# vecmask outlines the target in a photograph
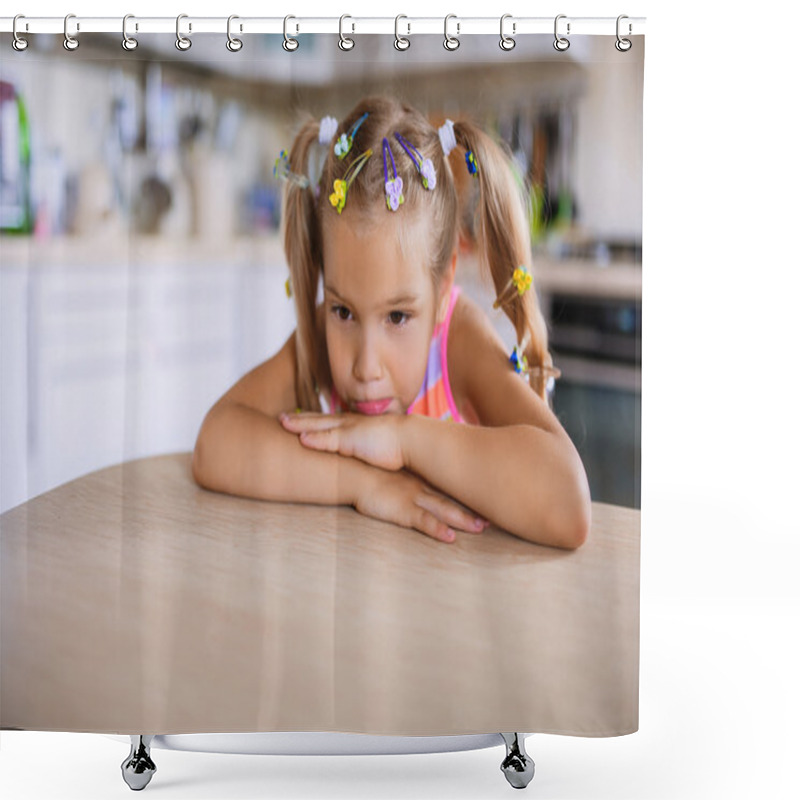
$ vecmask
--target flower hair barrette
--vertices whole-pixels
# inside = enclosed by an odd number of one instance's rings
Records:
[[[421,153],[400,134],[395,131],[395,137],[414,163],[418,171],[422,178],[422,182],[425,188],[432,191],[436,185],[436,172],[432,161],[428,158],[424,158]]]
[[[529,367],[527,359],[523,349],[520,345],[516,345],[512,351],[509,360],[513,367],[516,373],[526,375],[529,371]]]
[[[373,150],[369,149],[360,155],[351,163],[342,179],[334,180],[333,193],[329,195],[329,201],[336,209],[340,215],[345,205],[348,186],[354,180],[358,173],[372,154]]]
[[[402,193],[403,187],[403,182],[402,177],[398,176],[389,141],[385,136],[382,141],[383,160],[385,184],[385,191],[387,207],[392,211],[396,211],[404,201],[404,197]],[[387,150],[391,160],[394,178],[389,179],[386,157]]]
[[[509,292],[513,295],[514,289],[521,298],[527,290],[531,288],[533,279],[531,273],[525,265],[521,265],[514,270],[512,277],[492,305],[496,309],[508,299]]]
[[[296,184],[301,188],[306,188],[310,185],[310,181],[306,176],[295,173],[290,170],[287,150],[283,148],[280,152],[275,162],[273,169],[273,175],[280,179],[290,181]]]
[[[343,133],[334,146],[334,152],[340,160],[344,158],[352,149],[354,137],[361,125],[368,116],[370,112],[365,112],[354,124],[347,133]]]
[[[465,156],[466,164],[469,172],[473,177],[477,175],[478,169],[477,161],[473,152],[470,149]]]

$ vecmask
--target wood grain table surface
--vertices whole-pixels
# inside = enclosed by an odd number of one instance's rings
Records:
[[[0,728],[131,734],[281,731],[328,731],[396,735],[438,735],[517,731],[612,737],[638,729],[640,512],[595,502],[588,541],[574,552],[533,544],[493,527],[477,535],[460,533],[454,544],[441,543],[415,531],[365,517],[351,508],[266,502],[205,491],[192,480],[190,452],[134,460],[93,472],[30,500],[0,515]]]

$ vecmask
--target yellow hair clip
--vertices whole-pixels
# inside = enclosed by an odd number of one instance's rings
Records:
[[[531,273],[524,265],[521,265],[514,270],[512,277],[493,304],[493,308],[499,308],[508,297],[510,291],[516,290],[519,296],[522,296],[527,290],[531,288],[533,279]]]
[[[329,195],[329,200],[331,204],[337,211],[340,215],[345,205],[348,186],[352,182],[371,155],[373,151],[369,149],[356,158],[350,165],[343,178],[334,181],[333,189],[333,193]]]

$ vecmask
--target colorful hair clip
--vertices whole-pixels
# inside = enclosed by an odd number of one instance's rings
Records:
[[[306,188],[310,185],[310,181],[306,176],[295,173],[290,170],[287,150],[283,149],[276,160],[273,169],[273,175],[279,179],[286,180],[293,182],[301,188]]]
[[[332,140],[338,127],[338,123],[335,117],[330,116],[326,116],[320,121],[319,144],[328,145]]]
[[[287,298],[291,298],[292,296],[291,283],[291,276],[286,279],[285,285],[285,289]]]
[[[354,137],[363,122],[370,113],[366,111],[354,124],[348,133],[342,135],[339,139],[334,147],[334,152],[341,161],[352,149]]]
[[[385,136],[382,141],[386,202],[389,210],[396,211],[399,207],[405,201],[402,193],[403,183],[402,177],[397,175],[395,164],[388,139]],[[395,178],[389,179],[386,158],[387,150],[390,157]]]
[[[329,195],[329,201],[336,209],[340,215],[346,202],[348,183],[352,183],[358,173],[372,154],[372,150],[370,149],[360,155],[351,163],[342,179],[334,180],[333,193]]]
[[[514,347],[509,359],[516,373],[521,374],[526,374],[529,370],[527,358],[519,345]]]
[[[436,185],[436,175],[433,163],[430,159],[424,157],[400,134],[395,131],[395,137],[412,160],[421,176],[424,187],[429,190],[433,190]]]
[[[519,295],[522,296],[526,290],[530,288],[532,284],[532,277],[528,269],[523,265],[521,265],[515,269],[512,277],[512,281],[517,290]]]
[[[470,150],[465,154],[466,163],[469,173],[475,176],[478,170],[477,163],[474,153]]]
[[[439,137],[443,150],[445,156],[448,156],[451,151],[457,146],[454,130],[454,124],[452,120],[446,119],[445,123],[439,127],[438,131]]]
[[[531,273],[525,265],[521,265],[515,269],[511,278],[493,304],[493,308],[498,308],[508,297],[509,293],[513,294],[513,290],[516,289],[518,295],[521,296],[532,286],[533,279]]]

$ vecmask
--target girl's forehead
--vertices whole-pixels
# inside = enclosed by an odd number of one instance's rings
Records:
[[[327,225],[323,236],[324,282],[326,288],[343,298],[368,304],[387,302],[401,295],[416,295],[423,301],[432,293],[433,285],[425,248],[407,238],[401,247],[401,237],[408,233],[396,219],[389,219],[366,226],[340,218],[332,221]]]

